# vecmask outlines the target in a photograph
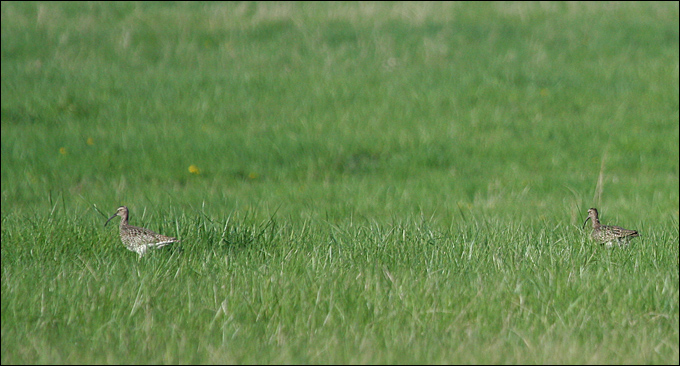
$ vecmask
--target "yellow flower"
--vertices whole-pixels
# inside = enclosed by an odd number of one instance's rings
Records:
[[[59,150],[59,153],[63,155],[66,155],[67,152],[65,147],[61,147]]]
[[[191,174],[200,174],[201,171],[200,170],[197,166],[193,165],[190,165],[188,169]]]
[[[252,179],[256,179],[258,176],[258,174],[254,172],[250,172],[252,173],[249,173],[248,178],[252,180]]]
[[[86,143],[91,146],[94,145],[94,141],[92,137],[88,137]]]

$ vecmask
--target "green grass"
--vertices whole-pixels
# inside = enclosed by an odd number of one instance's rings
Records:
[[[635,2],[631,3],[45,3],[3,2],[1,62],[2,294],[2,363],[634,363],[675,364],[679,363],[678,178],[679,138],[678,3]],[[120,204],[131,208],[131,223],[182,239],[182,244],[153,252],[140,260],[120,243],[115,227],[102,225]],[[590,206],[599,208],[603,222],[641,231],[630,247],[605,249],[589,241],[581,225]]]

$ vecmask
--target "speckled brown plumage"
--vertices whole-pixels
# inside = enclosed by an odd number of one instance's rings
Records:
[[[129,211],[126,206],[122,206],[117,209],[115,214],[109,218],[105,224],[105,227],[110,220],[117,216],[121,216],[120,229],[120,236],[123,243],[128,249],[137,253],[138,253],[141,258],[149,248],[159,248],[179,241],[178,239],[159,234],[145,228],[132,226],[128,224]]]
[[[583,226],[585,227],[586,222],[590,219],[592,219],[592,225],[593,229],[591,235],[593,239],[611,248],[616,242],[619,246],[628,245],[631,238],[639,236],[639,233],[635,230],[624,229],[624,228],[617,226],[601,225],[597,209],[591,207],[588,211],[588,216],[584,222]]]

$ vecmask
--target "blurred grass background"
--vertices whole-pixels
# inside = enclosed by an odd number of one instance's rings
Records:
[[[678,363],[678,4],[661,2],[323,3],[2,2],[2,333],[3,363],[238,362],[309,362]],[[184,245],[139,262],[120,245],[113,228],[101,226],[120,204],[131,208],[131,223],[183,238]],[[585,243],[579,227],[589,207],[599,207],[603,222],[638,229],[643,235],[628,252],[602,251]],[[554,298],[526,306],[523,288],[531,294],[550,293]],[[516,312],[500,315],[518,295]],[[45,296],[53,300],[54,313],[45,313]],[[154,309],[155,297],[166,301],[167,310]],[[571,282],[586,272],[592,284]],[[79,330],[66,327],[79,317]],[[314,314],[325,303],[325,316]],[[603,312],[589,321],[589,311]],[[168,333],[173,346],[161,342]],[[134,316],[142,306],[146,317]]]

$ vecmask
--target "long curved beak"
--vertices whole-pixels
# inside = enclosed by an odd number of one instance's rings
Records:
[[[109,218],[104,225],[105,226],[107,225],[110,220],[117,216],[117,214],[115,214]]]
[[[591,220],[591,218],[589,215],[588,217],[584,222],[582,228],[586,227],[585,226],[585,225],[590,218]]]

